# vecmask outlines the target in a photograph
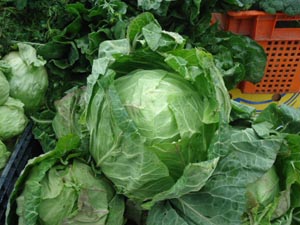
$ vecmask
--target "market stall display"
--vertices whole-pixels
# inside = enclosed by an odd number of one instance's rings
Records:
[[[254,0],[172,1],[94,0],[17,1],[9,0],[0,4],[0,24],[3,28],[3,37],[0,44],[0,110],[14,110],[19,113],[6,112],[6,118],[1,115],[0,124],[10,121],[10,126],[0,125],[0,144],[1,162],[5,167],[1,176],[5,196],[1,197],[1,223],[8,225],[22,224],[31,225],[89,224],[114,225],[204,225],[211,224],[234,225],[277,224],[296,225],[300,220],[300,129],[300,113],[297,100],[299,95],[298,28],[282,28],[288,20],[297,26],[299,11],[296,4],[278,0],[279,6],[267,0],[260,1]],[[260,90],[246,91],[248,84],[262,87],[268,99],[256,98]],[[277,65],[290,68],[290,74],[286,70],[275,74]],[[285,29],[291,29],[291,40],[279,35],[287,33]],[[250,100],[264,102],[261,107],[249,104]],[[272,78],[282,73],[292,77]],[[265,25],[264,29],[258,27],[261,22]],[[279,22],[283,32],[276,27]],[[271,43],[276,47],[264,46]],[[29,14],[33,17],[23,17]]]

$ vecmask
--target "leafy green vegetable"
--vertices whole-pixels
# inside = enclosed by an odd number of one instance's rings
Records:
[[[126,29],[127,19],[124,15],[127,13],[127,6],[123,1],[117,0],[111,1],[90,1],[72,1],[64,6],[64,14],[68,19],[68,23],[64,22],[65,18],[55,14],[58,18],[60,23],[58,25],[54,24],[50,30],[51,34],[46,43],[37,46],[38,53],[48,61],[47,68],[51,71],[53,78],[53,82],[57,82],[58,80],[67,81],[80,80],[85,79],[87,74],[90,72],[92,60],[96,57],[98,48],[100,42],[108,39],[123,38]]]
[[[24,104],[24,108],[26,113],[31,113],[39,109],[39,108],[44,101],[45,95],[48,85],[48,76],[46,70],[44,66],[46,62],[42,59],[36,55],[36,50],[31,46],[26,44],[18,43],[19,52],[11,52],[4,56],[2,60],[4,64],[7,64],[5,68],[5,74],[8,78],[10,89],[10,96],[17,99],[21,100]]]
[[[270,124],[269,129],[272,130],[280,131],[282,133],[299,134],[300,118],[300,113],[299,109],[294,109],[284,104],[279,107],[275,104],[273,103],[268,106],[263,112],[261,112],[255,121],[254,124],[257,128],[261,123],[263,127],[262,123],[266,123]]]
[[[258,1],[259,0],[218,0],[217,4],[216,5],[216,11],[222,11],[224,12],[229,11],[248,10],[252,8]]]
[[[230,116],[231,118],[231,124],[240,125],[242,126],[246,124],[244,123],[248,123],[252,120],[253,120],[256,114],[256,110],[254,107],[243,104],[238,102],[234,100],[231,101],[232,108]]]
[[[210,1],[205,0],[199,1],[193,1],[189,0],[184,2],[174,1],[138,1],[138,6],[155,13],[156,17],[163,29],[179,33],[186,38],[188,44],[193,47],[201,47],[213,54],[217,66],[222,72],[227,89],[235,88],[240,81],[247,80],[254,83],[259,82],[263,76],[267,58],[263,48],[255,41],[245,36],[223,31],[219,29],[217,25],[211,27],[211,16],[213,12],[220,11],[224,11],[224,8],[229,7],[233,10],[237,6],[240,8],[248,8],[253,0]],[[157,4],[163,5],[163,8],[155,9]]]
[[[247,201],[246,196],[247,186],[255,181],[271,168],[276,158],[278,152],[281,146],[282,140],[275,137],[263,139],[258,136],[252,128],[248,128],[232,127],[224,124],[219,130],[208,150],[209,154],[209,158],[220,157],[219,162],[213,174],[202,189],[197,192],[190,193],[179,198],[168,200],[169,204],[164,203],[164,206],[158,210],[154,206],[150,211],[147,225],[154,225],[156,220],[159,218],[169,224],[176,219],[179,221],[183,220],[187,225],[220,224],[236,225],[242,223],[242,216],[246,208]],[[163,213],[166,211],[172,211],[172,213]]]
[[[298,0],[274,0],[276,1],[270,0],[260,0],[259,2],[258,0],[259,7],[263,10],[269,13],[274,14],[277,12],[283,12],[287,14],[292,16],[299,15],[300,13],[300,1]]]
[[[251,208],[257,207],[257,205],[264,207],[270,203],[279,193],[279,178],[276,173],[275,167],[272,167],[271,169],[256,181],[248,186],[247,189],[248,206],[251,210]]]
[[[54,102],[55,108],[54,112],[49,109],[44,110],[40,113],[30,117],[35,122],[36,126],[33,128],[33,132],[34,136],[40,143],[42,147],[44,152],[51,151],[55,146],[58,139],[62,137],[70,134],[74,134],[78,135],[81,139],[82,144],[81,148],[88,149],[89,135],[86,125],[83,118],[83,114],[85,109],[86,103],[85,87],[74,86],[72,89],[68,90],[62,98]]]
[[[26,126],[28,122],[28,120],[24,113],[24,109],[23,108],[24,104],[20,101],[16,99],[9,97],[5,104],[1,106],[0,107],[0,140],[4,141],[14,137],[22,133]]]
[[[84,159],[84,154],[76,149],[80,143],[79,137],[70,135],[62,137],[57,144],[57,148],[52,151],[30,160],[17,182],[9,201],[7,216],[7,224],[24,224],[28,225],[41,224],[57,225],[64,224],[88,224],[111,225],[122,225],[124,221],[123,217],[124,207],[124,201],[122,197],[116,194],[109,181],[101,175],[97,175],[87,163]]]
[[[16,49],[16,43],[20,42],[30,44],[37,50],[37,54],[43,57],[47,62],[45,65],[48,73],[49,85],[46,94],[45,104],[41,107],[39,112],[32,114],[35,122],[33,131],[36,139],[42,144],[44,151],[50,151],[54,147],[56,140],[55,134],[52,127],[52,121],[56,113],[55,102],[63,97],[67,91],[76,86],[80,87],[85,85],[87,75],[90,73],[92,60],[97,56],[99,43],[104,40],[125,37],[126,25],[131,13],[127,17],[127,7],[126,3],[120,0],[105,1],[83,0],[56,0],[50,2],[46,0],[29,1],[25,4],[21,5],[13,1],[6,1],[0,11],[0,24],[3,24],[0,34],[0,47],[3,46],[0,50],[0,54],[2,55]]]
[[[300,117],[300,113],[299,109],[295,109],[285,105],[278,106],[274,104],[271,104],[257,116],[252,125],[258,135],[262,137],[267,137],[270,133],[283,140],[283,142],[273,167],[279,177],[276,178],[275,174],[270,172],[270,176],[271,180],[266,184],[261,183],[256,189],[268,193],[269,185],[274,184],[278,187],[272,189],[277,192],[269,192],[271,195],[262,196],[267,200],[263,202],[256,202],[256,206],[249,212],[246,215],[244,224],[290,224],[297,224],[297,218],[296,213],[299,209],[300,205],[299,199],[300,177],[299,153],[300,147],[299,125]],[[279,186],[276,183],[278,178]]]
[[[6,78],[2,72],[0,70],[0,106],[4,104],[7,100],[9,96],[9,91],[10,89],[9,84]]]
[[[53,119],[55,116],[56,112],[48,109],[46,109],[39,113],[34,116],[31,116],[31,119],[34,121],[35,125],[32,131],[35,139],[38,140],[41,145],[44,152],[52,151],[55,147],[56,146],[57,138],[56,136],[52,125]]]
[[[141,9],[144,11],[149,11],[154,14],[157,19],[164,29],[171,31],[177,32],[183,35],[192,42],[195,41],[195,37],[198,37],[205,33],[206,29],[210,26],[210,21],[211,15],[210,15],[214,8],[217,0],[203,0],[199,1],[187,0],[182,2],[176,1],[153,1],[141,0],[139,1],[129,1],[128,5],[129,4],[133,7],[137,9]]]
[[[209,31],[201,37],[199,44],[213,54],[218,67],[222,72],[227,89],[235,88],[238,83],[245,80],[255,83],[259,82],[264,74],[267,57],[265,52],[263,48],[255,41],[248,37],[227,32],[216,30],[216,27],[211,27]]]
[[[87,114],[87,123],[91,134],[90,151],[98,166],[102,168],[103,172],[116,186],[119,192],[136,201],[144,204],[144,208],[150,208],[155,202],[168,198],[175,198],[187,193],[201,189],[213,172],[218,162],[218,157],[207,159],[207,151],[211,138],[218,127],[219,121],[229,121],[230,105],[229,96],[223,82],[221,74],[215,66],[211,54],[199,49],[184,49],[184,40],[179,34],[162,30],[151,14],[145,13],[133,20],[128,29],[128,37],[135,37],[129,43],[126,39],[101,42],[99,50],[100,58],[95,60],[93,66],[93,71],[88,80],[88,87],[87,91],[89,99]]]
[[[11,153],[7,150],[6,146],[0,139],[0,171],[4,168],[9,158]]]
[[[57,112],[52,122],[52,125],[57,138],[61,138],[62,137],[71,134],[75,134],[81,138],[82,142],[84,138],[88,138],[88,134],[86,126],[80,122],[82,115],[86,105],[85,92],[85,88],[78,88],[74,87],[71,91],[70,89],[67,94],[61,99],[56,101],[55,104]]]
[[[30,0],[28,6],[24,9],[17,8],[14,0],[5,0],[0,2],[0,55],[2,56],[6,54],[12,50],[12,46],[17,42],[25,42],[40,43],[47,38],[47,31],[48,27],[47,20],[52,14],[56,14],[59,10],[65,0],[55,0],[50,2],[45,0],[34,1]],[[18,1],[21,2],[28,2],[26,1]],[[51,9],[51,4],[53,5]],[[57,9],[54,11],[53,9]]]
[[[299,0],[218,0],[215,6],[215,10],[219,12],[235,11],[246,10],[259,10],[264,11],[268,13],[273,14],[280,12],[282,12],[288,15],[293,16],[298,15],[300,14],[300,10],[299,6],[300,2]]]
[[[130,16],[124,16],[127,12],[127,4],[120,0],[105,1],[83,0],[78,1],[72,0],[56,0],[50,2],[46,0],[22,2],[21,6],[15,1],[8,0],[1,3],[0,18],[1,29],[0,36],[0,48],[2,44],[3,49],[0,49],[0,54],[3,55],[11,51],[16,49],[15,44],[20,42],[32,45],[37,51],[38,55],[42,56],[47,62],[45,65],[49,74],[49,84],[46,101],[47,110],[55,111],[54,102],[62,97],[66,91],[70,89],[75,85],[81,84],[85,82],[86,77],[90,72],[92,59],[97,55],[99,43],[104,40],[124,37],[127,21]],[[38,114],[34,117],[40,117]]]

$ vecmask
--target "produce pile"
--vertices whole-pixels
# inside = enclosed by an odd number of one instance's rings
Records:
[[[46,70],[44,66],[46,62],[38,58],[37,57],[35,49],[29,45],[19,43],[18,46],[19,51],[13,51],[4,56],[0,61],[0,84],[1,88],[0,111],[1,115],[0,122],[0,134],[1,156],[0,170],[4,167],[10,155],[10,151],[7,151],[6,142],[9,146],[12,140],[16,137],[21,134],[27,125],[28,121],[27,115],[39,109],[43,102],[48,85],[48,78]]]
[[[30,160],[18,179],[9,200],[6,215],[6,224],[33,225],[89,224],[100,225],[255,225],[296,225],[300,223],[300,110],[283,105],[279,106],[272,104],[259,114],[252,108],[231,100],[228,91],[241,81],[246,80],[256,83],[262,78],[266,62],[265,52],[256,42],[247,37],[219,30],[218,24],[211,24],[211,13],[234,9],[249,9],[255,2],[218,0],[184,1],[82,0],[78,1],[56,0],[52,1],[40,0],[15,1],[7,0],[0,4],[0,53],[2,57],[0,63],[0,108],[7,107],[23,113],[24,123],[16,117],[7,125],[2,125],[2,111],[0,121],[0,133],[8,134],[12,127],[19,126],[11,138],[16,138],[30,120],[34,123],[33,134],[42,146],[44,154]],[[9,152],[0,141],[0,164],[8,159]]]

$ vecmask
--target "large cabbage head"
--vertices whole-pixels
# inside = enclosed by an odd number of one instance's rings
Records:
[[[170,175],[175,179],[180,177],[186,165],[190,162],[195,162],[205,160],[205,149],[198,149],[193,144],[203,131],[205,118],[204,106],[201,98],[195,87],[179,75],[162,70],[141,70],[135,71],[128,75],[120,78],[115,81],[115,86],[123,106],[124,106],[128,115],[132,120],[139,132],[145,139],[145,145],[148,150],[156,154],[164,164],[168,167]]]
[[[0,70],[0,106],[4,104],[7,100],[9,96],[9,90],[10,90],[8,81],[7,80],[3,73]]]
[[[36,51],[32,46],[25,44],[19,43],[18,45],[19,51],[15,51],[11,52],[4,56],[2,60],[5,65],[6,63],[6,75],[8,79],[10,87],[10,96],[17,99],[21,100],[24,104],[25,111],[30,113],[36,110],[40,107],[44,100],[46,91],[48,86],[48,76],[46,70],[44,66],[46,62],[37,56]]]
[[[164,199],[177,197],[189,192],[199,190],[204,185],[215,169],[218,159],[214,157],[209,158],[208,149],[215,132],[217,131],[220,121],[226,121],[230,107],[229,97],[220,73],[214,65],[211,55],[203,51],[194,49],[176,52],[168,56],[178,63],[185,60],[191,60],[191,79],[187,78],[173,70],[157,66],[157,61],[153,61],[153,69],[137,68],[123,75],[116,74],[116,76],[110,71],[98,80],[93,87],[89,100],[87,112],[87,121],[91,136],[90,141],[90,151],[98,166],[100,166],[104,173],[116,186],[118,191],[139,202],[148,202],[146,207],[151,207],[152,203]],[[130,68],[131,62],[126,62],[127,58],[125,57],[111,65],[117,67],[116,72],[121,68]],[[201,180],[195,185],[195,180]],[[181,59],[181,55],[188,57]],[[102,59],[98,59],[100,64]],[[165,59],[155,59],[161,61]]]
[[[114,184],[118,191],[136,202],[143,203],[143,207],[150,208],[154,203],[165,199],[176,198],[192,191],[200,190],[211,176],[218,163],[219,156],[209,155],[208,150],[214,136],[218,129],[220,122],[225,122],[229,120],[230,100],[221,74],[215,65],[212,55],[201,49],[190,49],[184,48],[185,39],[177,33],[162,30],[158,23],[150,13],[144,13],[133,19],[128,28],[128,38],[102,42],[99,47],[99,58],[93,61],[92,72],[87,81],[87,96],[88,100],[86,114],[87,125],[90,132],[90,152],[97,164],[103,172]]]
[[[1,106],[0,107],[0,140],[6,140],[14,137],[22,133],[26,126],[28,122],[28,120],[25,114],[24,115],[24,110],[23,108],[24,104],[19,100],[9,97],[5,104]]]

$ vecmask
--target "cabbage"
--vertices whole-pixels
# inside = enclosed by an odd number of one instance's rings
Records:
[[[136,126],[139,132],[145,139],[145,148],[149,151],[155,153],[168,168],[170,176],[174,179],[178,179],[182,174],[184,169],[188,162],[197,161],[202,161],[205,157],[205,153],[199,149],[193,149],[192,144],[200,135],[205,126],[203,121],[212,123],[215,121],[204,121],[209,119],[215,120],[212,118],[205,118],[202,99],[195,87],[183,78],[176,74],[161,70],[140,70],[129,74],[116,80],[115,85],[121,101],[125,108],[128,115]],[[180,155],[176,151],[181,151]]]
[[[212,55],[201,49],[183,49],[185,40],[177,33],[163,31],[150,14],[146,13],[137,17],[128,29],[130,37],[135,41],[135,37],[142,37],[141,45],[134,43],[127,39],[105,41],[100,44],[99,51],[99,59],[94,60],[91,74],[88,79],[87,95],[88,103],[86,115],[87,125],[90,132],[90,152],[97,164],[103,172],[114,184],[119,192],[148,209],[152,207],[156,202],[167,199],[179,197],[191,192],[200,190],[212,175],[218,163],[219,157],[209,157],[207,151],[212,139],[220,124],[229,120],[230,100],[221,75],[214,63]],[[141,48],[133,50],[135,45]]]
[[[9,90],[10,90],[8,81],[7,80],[3,73],[0,70],[0,106],[4,104],[7,100],[9,96]]]
[[[0,170],[4,168],[6,164],[6,163],[10,156],[10,152],[8,151],[7,150],[7,149],[4,143],[0,140]]]
[[[25,114],[24,115],[24,110],[23,108],[24,104],[19,100],[9,97],[5,104],[1,106],[0,107],[0,140],[6,140],[14,137],[22,133],[26,126],[28,122],[28,120]]]
[[[40,107],[44,100],[46,91],[48,86],[48,76],[46,70],[44,66],[46,62],[40,58],[36,54],[36,50],[32,46],[22,43],[18,43],[19,52],[14,51],[9,53],[3,57],[3,61],[9,69],[6,69],[6,76],[8,79],[10,87],[10,96],[17,99],[21,100],[24,104],[25,111],[30,113],[36,111]]]
[[[90,153],[108,178],[113,181],[119,191],[135,201],[143,203],[145,208],[151,207],[155,202],[169,198],[177,197],[189,192],[198,190],[202,188],[214,171],[218,162],[218,157],[208,158],[207,149],[220,121],[225,121],[229,120],[230,101],[220,73],[214,66],[211,55],[201,50],[193,49],[171,53],[166,57],[173,57],[180,61],[179,55],[188,55],[184,60],[197,59],[196,63],[199,67],[199,74],[194,70],[196,77],[193,81],[185,79],[183,75],[156,65],[154,53],[152,60],[155,68],[151,69],[143,67],[137,68],[126,74],[114,80],[110,70],[95,83],[89,103],[87,115],[88,127],[91,132]],[[126,63],[128,66],[135,63],[130,61]],[[113,65],[119,66],[117,59]],[[119,62],[125,63],[126,57]],[[201,71],[208,71],[204,76]],[[96,60],[94,66],[98,66]]]
[[[40,202],[37,211],[40,225],[82,224],[105,225],[109,214],[109,204],[117,200],[114,190],[104,178],[99,178],[93,174],[91,167],[75,159],[71,164],[65,165],[56,165],[49,169],[43,178],[40,182],[40,187],[41,191]],[[16,200],[18,205],[17,214],[19,217],[19,225],[26,224],[25,214],[27,203],[25,197],[29,191],[30,186],[28,185],[34,177],[32,177],[40,168],[38,165],[31,170],[32,175],[26,182],[24,191]]]
[[[118,195],[109,181],[102,175],[97,173],[93,170],[92,166],[88,164],[82,151],[76,150],[80,142],[80,138],[70,135],[59,140],[55,149],[47,153],[41,155],[28,162],[23,172],[18,179],[10,198],[7,213],[6,221],[8,225],[16,224],[23,225],[60,225],[64,224],[85,225],[89,224],[98,225],[124,225],[124,201],[123,197]]]

